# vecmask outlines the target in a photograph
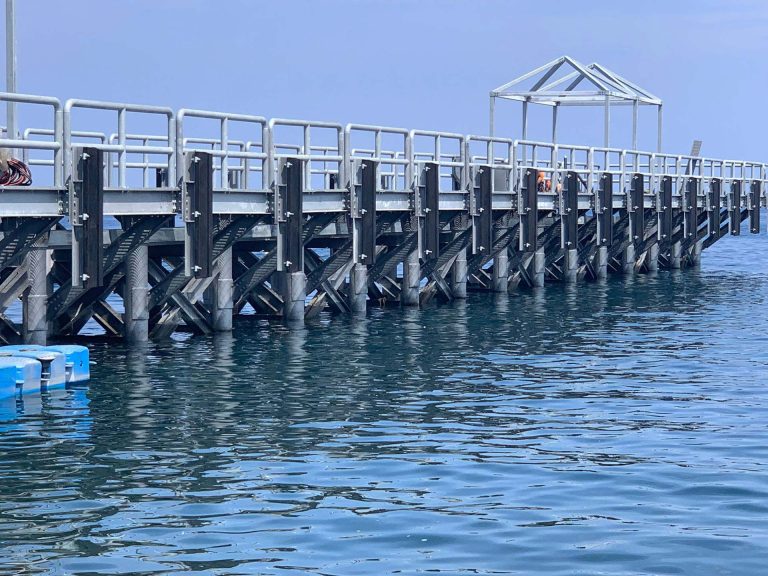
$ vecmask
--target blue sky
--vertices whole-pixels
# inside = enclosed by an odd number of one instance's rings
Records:
[[[704,140],[703,155],[768,161],[762,145],[768,117],[761,106],[768,88],[765,59],[768,48],[768,2],[753,0],[716,1],[702,0],[624,2],[592,0],[578,2],[475,0],[295,0],[264,2],[241,0],[17,0],[19,91],[46,95],[137,102],[248,113],[267,116],[368,123],[469,133],[487,133],[489,90],[564,53],[584,62],[598,61],[659,95],[665,101],[665,151],[686,153],[693,138]],[[565,109],[561,114],[560,141],[600,145],[602,140],[601,109]],[[500,103],[497,134],[519,137],[519,105]],[[616,112],[612,144],[629,146],[630,108]],[[641,112],[640,145],[647,149],[655,148],[655,116],[649,108]],[[549,109],[531,115],[531,136],[545,138],[549,132]]]

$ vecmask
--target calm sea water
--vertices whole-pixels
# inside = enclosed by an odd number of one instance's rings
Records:
[[[93,345],[93,378],[88,386],[0,407],[0,574],[418,574],[767,574],[768,570],[768,238],[747,236],[724,240],[704,254],[703,269],[572,286],[548,285],[544,290],[500,296],[473,294],[468,301],[422,310],[372,310],[366,320],[329,317],[298,332],[257,320],[239,320],[234,337],[196,338],[132,349],[117,345]]]

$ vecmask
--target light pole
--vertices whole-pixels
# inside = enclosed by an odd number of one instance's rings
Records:
[[[15,26],[15,0],[6,0],[6,91],[10,93],[16,93],[16,70],[17,66],[16,57]],[[7,136],[10,140],[16,138],[17,133],[16,114],[16,104],[12,102],[7,102]]]

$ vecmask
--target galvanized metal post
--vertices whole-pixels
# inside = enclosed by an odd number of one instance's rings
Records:
[[[659,104],[657,114],[657,152],[661,153],[662,149],[662,127],[663,117],[662,106],[663,105]]]
[[[606,93],[605,97],[604,118],[604,147],[608,148],[610,144],[610,95]]]
[[[490,96],[490,102],[489,125],[489,134],[492,138],[494,136],[495,128],[495,97],[492,93]]]
[[[283,298],[284,319],[289,322],[299,324],[303,324],[304,320],[306,293],[306,277],[303,271],[301,272],[283,272],[282,286],[283,290],[282,296]]]
[[[232,330],[233,326],[233,296],[234,292],[233,269],[233,257],[232,248],[230,247],[221,254],[217,260],[216,265],[217,275],[216,280],[211,287],[211,314],[213,327],[216,332],[228,332]]]
[[[563,272],[563,277],[566,282],[572,283],[577,281],[579,262],[577,249],[569,249],[565,251],[565,268]]]
[[[632,146],[634,150],[638,150],[638,120],[639,104],[638,100],[633,100],[633,114],[632,137]]]
[[[636,257],[636,252],[634,244],[630,243],[624,250],[622,256],[622,271],[626,274],[631,274],[635,271]]]
[[[497,253],[494,257],[492,281],[492,291],[499,293],[503,293],[508,291],[509,281],[509,249],[505,247]]]
[[[603,245],[598,248],[597,252],[596,261],[596,273],[598,279],[606,279],[608,275],[608,246]]]
[[[533,261],[533,283],[535,287],[543,287],[545,282],[545,276],[546,256],[543,248],[539,248],[534,254]]]
[[[419,306],[420,272],[420,264],[418,251],[414,251],[408,254],[403,264],[403,274],[401,294],[401,304],[404,306]]]
[[[365,264],[356,263],[350,272],[350,284],[348,298],[351,312],[356,315],[365,315],[367,310],[368,278],[368,269]]]
[[[17,89],[17,66],[16,49],[15,26],[15,0],[6,0],[6,91],[10,93],[16,93]],[[7,112],[7,132],[8,138],[13,139],[17,138],[18,134],[16,118],[16,103],[12,102],[6,102]]]
[[[149,321],[148,298],[149,291],[148,280],[148,246],[140,245],[127,254],[125,266],[125,285],[123,295],[125,312],[124,317],[124,337],[127,342],[134,343],[147,342],[149,335]]]
[[[647,255],[647,260],[648,270],[652,272],[658,271],[659,267],[659,263],[658,258],[660,249],[658,243],[654,243],[649,249]]]
[[[23,337],[25,343],[43,345],[47,343],[48,324],[47,319],[48,284],[47,271],[46,250],[42,248],[43,239],[36,241],[34,248],[28,252],[25,258],[28,281],[28,289],[24,292],[23,301]]]
[[[670,268],[675,269],[680,269],[682,264],[681,260],[682,252],[682,245],[679,241],[672,244],[671,248],[670,261]]]
[[[467,257],[467,248],[460,250],[452,266],[451,288],[454,297],[458,299],[463,299],[467,298],[467,280],[468,276]]]
[[[278,275],[282,276],[280,281],[283,301],[283,316],[286,321],[296,324],[304,322],[306,291],[306,277],[304,271],[304,250],[302,237],[303,221],[303,196],[305,188],[310,185],[311,177],[307,167],[312,163],[296,158],[283,159],[280,171],[281,179],[278,189],[280,203],[278,233]],[[310,138],[308,129],[304,130],[305,154],[309,154]]]
[[[522,139],[525,140],[527,139],[528,117],[528,102],[524,101],[522,105]]]
[[[559,106],[556,103],[552,108],[552,143],[557,143],[557,130],[558,110]]]
[[[690,259],[692,267],[698,268],[701,264],[701,256],[703,248],[703,241],[698,241],[691,247],[690,252]]]

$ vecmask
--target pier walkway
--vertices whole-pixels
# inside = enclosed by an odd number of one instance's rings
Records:
[[[766,163],[746,161],[377,126],[266,118],[253,115],[72,99],[64,103],[49,97],[0,93],[0,101],[15,102],[50,120],[0,144],[31,166],[33,185],[0,187],[0,342],[45,344],[48,339],[76,335],[93,319],[110,335],[134,341],[168,337],[179,329],[204,334],[232,329],[233,317],[249,306],[258,313],[300,322],[325,310],[362,315],[369,305],[421,306],[433,299],[465,298],[468,290],[507,291],[519,285],[537,287],[548,281],[572,282],[602,278],[612,272],[628,274],[698,265],[703,250],[725,235],[738,235],[746,219],[750,233],[761,233],[760,208],[766,205]],[[2,313],[21,297],[24,319],[19,325]],[[124,302],[124,311],[113,307],[115,293]]]

